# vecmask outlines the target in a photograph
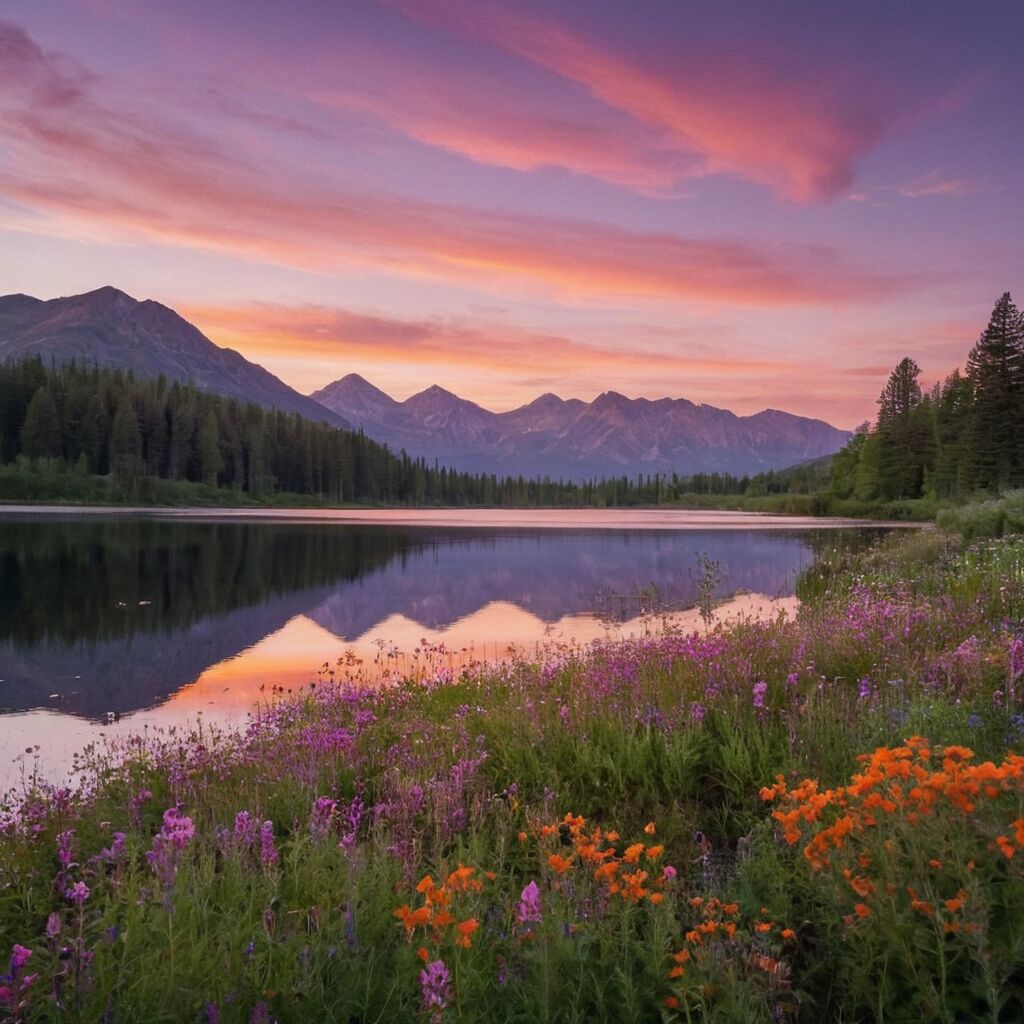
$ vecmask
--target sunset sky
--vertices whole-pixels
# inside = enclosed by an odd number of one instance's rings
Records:
[[[175,307],[221,345],[232,346],[306,393],[354,370],[400,399],[435,382],[496,411],[549,392],[588,399],[609,388],[632,396],[689,398],[747,413],[774,406],[849,427],[870,416],[890,367],[906,353],[917,358],[930,382],[962,362],[1002,290],[1024,293],[1024,131],[1024,4],[943,2],[600,2],[281,0],[211,3],[207,0],[6,0],[0,7],[0,290],[52,298],[109,284]]]

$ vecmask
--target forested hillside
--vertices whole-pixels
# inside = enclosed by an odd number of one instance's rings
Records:
[[[165,379],[139,380],[130,373],[73,363],[49,367],[38,357],[0,365],[0,472],[0,498],[52,498],[160,501],[175,497],[165,489],[154,492],[154,481],[185,482],[224,492],[225,500],[267,501],[280,494],[301,496],[323,503],[375,502],[392,504],[617,506],[674,502],[690,492],[707,496],[742,495],[751,487],[763,494],[778,489],[774,474],[751,478],[714,473],[685,477],[625,477],[579,484],[460,472],[393,452],[358,433],[307,420],[296,414],[243,403]],[[102,483],[102,489],[83,490],[84,479]],[[192,489],[187,497],[210,497]]]

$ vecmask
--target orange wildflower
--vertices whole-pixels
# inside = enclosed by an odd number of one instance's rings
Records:
[[[1012,858],[1016,852],[1016,848],[1014,846],[1004,834],[996,837],[995,841],[1000,850],[1004,855],[1008,859]]]
[[[961,889],[954,898],[943,901],[948,911],[954,913],[960,910],[963,906],[967,898],[967,894],[965,890]]]
[[[644,832],[649,835],[654,835],[656,831],[655,822],[651,821],[646,824],[644,828]]]
[[[557,854],[551,854],[548,858],[548,865],[558,874],[562,874],[568,870],[572,865],[572,857],[564,858]]]
[[[627,863],[637,863],[644,850],[644,843],[637,843],[626,848],[623,858]]]
[[[417,955],[422,961],[427,962],[429,959],[430,955],[428,951],[425,946],[420,946],[417,951]]]
[[[478,923],[475,917],[458,923],[457,929],[459,934],[456,940],[456,944],[464,948],[470,948],[471,944],[471,937],[478,927]]]
[[[665,848],[661,845],[650,846],[646,851],[646,856],[648,859],[655,860],[663,854]]]
[[[871,914],[871,909],[865,904],[860,902],[855,905],[854,910],[858,917],[863,918],[868,918]]]
[[[682,966],[678,966],[678,965],[670,969],[668,977],[673,979],[678,978],[684,975],[685,970]]]
[[[519,843],[525,843],[529,837],[525,831],[520,831],[517,836]]]
[[[771,931],[774,925],[770,922],[759,921],[755,923],[755,932],[764,933]]]
[[[666,1007],[670,1009],[677,1009],[680,1004],[678,998],[674,996],[666,997],[665,1002]]]
[[[781,933],[781,937],[785,940],[791,940],[795,939],[796,932],[791,928],[784,928]]]

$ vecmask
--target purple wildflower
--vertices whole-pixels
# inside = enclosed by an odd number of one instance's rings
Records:
[[[531,881],[522,891],[517,910],[517,920],[520,924],[539,923],[542,919],[541,914],[540,893],[536,881]]]
[[[439,1021],[452,995],[450,973],[442,960],[437,960],[427,964],[420,972],[421,995],[424,1009],[429,1012],[433,1021]]]
[[[269,866],[277,863],[279,856],[274,842],[273,827],[272,821],[267,820],[263,824],[260,830],[260,853],[261,861],[264,866]]]
[[[79,906],[85,903],[88,899],[90,895],[90,890],[84,881],[78,881],[68,889],[65,894],[67,899]]]
[[[63,869],[67,870],[73,862],[72,844],[72,840],[75,834],[74,830],[68,830],[60,833],[57,837],[58,856],[61,865]]]
[[[323,796],[316,799],[314,803],[310,818],[309,827],[311,835],[316,839],[323,839],[329,832],[336,809],[336,802],[331,798]]]
[[[755,708],[762,709],[765,707],[765,701],[768,685],[766,681],[760,681],[753,686],[753,705]]]
[[[12,948],[12,954],[10,962],[10,974],[14,975],[19,972],[33,955],[33,951],[19,944],[15,943]]]
[[[671,865],[666,865],[663,869],[663,875],[666,881],[673,881],[677,876],[677,869]]]
[[[690,717],[692,722],[696,724],[702,722],[706,715],[706,707],[701,703],[696,701],[691,703],[690,710]]]

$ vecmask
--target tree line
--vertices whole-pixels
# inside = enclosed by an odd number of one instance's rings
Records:
[[[716,496],[778,493],[787,489],[785,473],[742,476],[714,472],[689,475],[643,474],[582,482],[466,473],[393,452],[358,432],[342,430],[285,411],[270,409],[202,391],[187,383],[139,378],[128,372],[72,362],[55,366],[35,357],[0,364],[0,464],[59,476],[104,477],[113,497],[129,500],[145,497],[145,481],[155,479],[203,484],[259,501],[278,495],[295,494],[332,504],[370,502],[404,505],[470,505],[607,507],[674,503],[684,495]]]
[[[864,501],[924,498],[963,499],[1024,486],[1024,318],[1007,291],[997,302],[987,325],[967,357],[965,371],[956,370],[925,393],[918,380],[921,370],[913,358],[903,358],[892,371],[878,401],[879,409],[875,424],[863,424],[849,444],[833,458],[830,491],[837,497]]]

